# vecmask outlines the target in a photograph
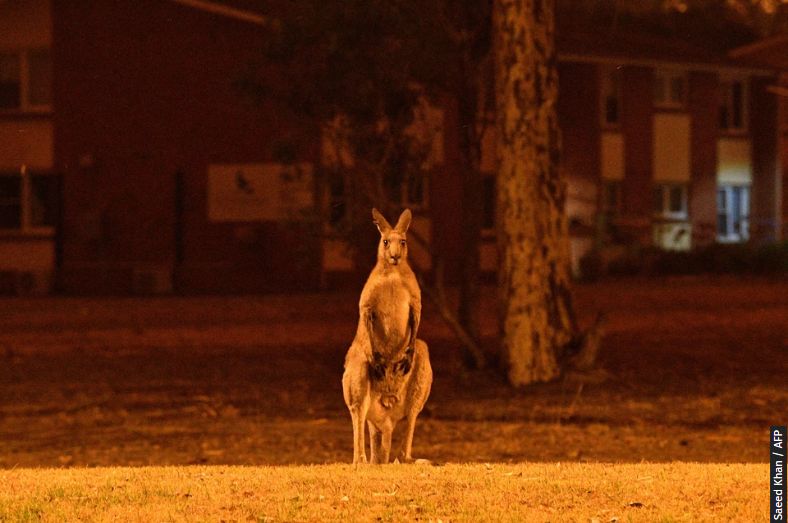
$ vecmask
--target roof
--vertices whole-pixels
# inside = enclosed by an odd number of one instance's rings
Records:
[[[727,53],[719,50],[702,47],[681,38],[658,36],[645,32],[603,31],[574,30],[566,26],[558,30],[556,42],[559,59],[570,60],[615,61],[627,63],[652,65],[658,63],[719,69],[731,68],[753,70],[788,70],[788,35],[782,35],[737,48]],[[259,25],[270,25],[273,21],[256,10],[248,7],[257,6],[255,0],[170,0],[175,3],[198,10]]]
[[[754,43],[733,49],[729,52],[729,56],[738,60],[745,60],[758,66],[788,71],[788,34],[780,34],[758,41]]]
[[[266,17],[255,10],[248,9],[249,1],[244,2],[239,0],[228,1],[200,0],[170,0],[173,2],[186,7],[202,11],[216,15],[262,26],[268,25],[271,21]]]
[[[764,64],[753,62],[747,56],[732,56],[722,51],[702,47],[680,38],[656,36],[651,34],[616,31],[608,32],[592,32],[576,30],[567,30],[557,32],[556,44],[560,59],[569,60],[574,59],[596,61],[617,61],[623,63],[644,64],[663,63],[667,65],[693,65],[700,68],[723,69],[731,68],[742,69],[764,69]]]

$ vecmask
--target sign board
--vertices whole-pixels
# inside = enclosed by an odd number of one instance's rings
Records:
[[[268,163],[254,164],[214,164],[208,166],[208,217],[210,221],[223,222],[251,222],[297,220],[313,207],[314,201],[313,174],[312,165],[308,163],[292,164]]]

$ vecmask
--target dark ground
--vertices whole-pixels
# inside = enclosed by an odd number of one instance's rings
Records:
[[[348,461],[352,457],[351,426],[342,398],[340,382],[344,352],[355,331],[357,294],[315,296],[156,298],[7,298],[0,300],[0,467],[172,464],[270,464]],[[788,330],[788,280],[693,278],[689,279],[625,280],[577,286],[577,302],[582,322],[590,322],[599,309],[608,312],[607,335],[600,359],[605,371],[582,383],[573,378],[514,392],[494,373],[479,374],[464,372],[455,341],[432,308],[425,308],[421,336],[429,343],[435,380],[431,398],[417,426],[413,455],[439,461],[516,461],[531,460],[765,462],[768,425],[786,422]],[[491,335],[495,328],[493,289],[486,290],[483,331]]]

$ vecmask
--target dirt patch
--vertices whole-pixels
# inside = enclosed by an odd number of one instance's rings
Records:
[[[316,296],[95,299],[60,298],[0,299],[0,467],[198,464],[271,464],[345,462],[352,454],[350,422],[342,400],[340,382],[344,352],[355,331],[357,295],[348,293]],[[530,460],[763,462],[768,426],[780,422],[788,392],[784,383],[788,342],[788,285],[786,281],[687,278],[658,280],[627,280],[577,286],[577,302],[582,322],[588,322],[602,309],[608,314],[608,333],[600,360],[605,372],[587,381],[567,380],[514,391],[495,372],[469,373],[463,369],[456,343],[433,309],[425,308],[422,335],[429,344],[436,379],[430,401],[417,428],[413,454],[441,461],[515,461]],[[493,289],[486,289],[482,327],[492,348],[495,323]]]

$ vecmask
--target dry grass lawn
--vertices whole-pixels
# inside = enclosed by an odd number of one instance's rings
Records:
[[[350,465],[331,465],[280,467],[235,467],[217,466],[69,469],[21,469],[0,471],[0,521],[414,521],[581,521],[592,522],[765,521],[768,517],[767,464],[626,464],[530,463],[516,465],[482,464],[433,467],[399,465],[364,467],[355,472]]]

